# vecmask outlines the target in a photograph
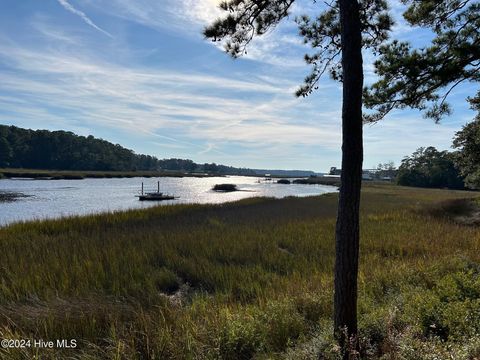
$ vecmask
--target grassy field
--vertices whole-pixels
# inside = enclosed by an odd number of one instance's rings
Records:
[[[221,205],[176,205],[102,215],[16,224],[0,229],[0,339],[77,339],[77,349],[0,349],[0,359],[337,359],[340,353],[331,336],[332,301],[336,194],[328,194],[320,197],[275,199],[249,199]],[[406,188],[389,185],[364,186],[361,219],[361,256],[359,282],[359,303],[362,359],[480,359],[480,229],[473,219],[479,206],[478,193],[455,191]]]

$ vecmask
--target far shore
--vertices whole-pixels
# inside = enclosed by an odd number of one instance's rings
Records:
[[[38,180],[79,180],[87,178],[115,178],[152,177],[220,177],[224,175],[215,175],[203,173],[190,173],[171,171],[82,171],[30,169],[20,169],[0,168],[0,178],[26,178]]]
[[[36,169],[10,168],[0,168],[0,179],[4,178],[11,179],[19,178],[22,179],[45,180],[80,180],[90,178],[126,178],[143,177],[147,178],[156,177],[195,177],[199,178],[210,177],[243,176],[270,179],[280,179],[284,178],[293,179],[292,184],[310,184],[339,186],[340,182],[340,177],[316,176],[307,177],[279,175],[271,176],[244,174],[223,174],[201,173],[193,173],[177,171],[160,170],[158,171],[98,171],[76,170],[58,170]]]

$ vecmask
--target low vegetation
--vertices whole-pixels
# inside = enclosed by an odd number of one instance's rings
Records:
[[[91,216],[14,224],[0,229],[0,338],[31,339],[78,339],[77,349],[0,349],[1,359],[251,359],[337,359],[340,354],[331,336],[334,236],[337,194],[330,194],[319,197],[275,199],[255,198],[219,205],[177,205]],[[361,215],[362,233],[359,296],[361,359],[475,359],[480,357],[480,228],[457,221],[451,214],[465,214],[464,206],[454,204],[471,199],[478,206],[478,194],[473,192],[408,188],[388,185],[371,184],[364,187]]]
[[[215,184],[212,189],[213,190],[219,192],[229,192],[238,191],[237,185],[233,184]]]
[[[0,203],[3,202],[11,202],[15,201],[20,198],[28,197],[30,195],[26,195],[22,193],[16,192],[9,192],[1,190],[0,191]]]

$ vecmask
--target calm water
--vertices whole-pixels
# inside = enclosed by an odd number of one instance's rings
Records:
[[[273,183],[257,183],[257,178],[251,177],[232,176],[228,177],[194,178],[133,178],[111,179],[57,180],[42,180],[8,179],[0,180],[0,191],[20,192],[32,196],[8,203],[0,203],[0,225],[26,220],[52,218],[71,215],[79,215],[135,208],[142,208],[160,205],[178,203],[221,203],[256,196],[263,196],[280,198],[288,196],[309,196],[338,191],[336,187],[319,185],[303,185],[297,184],[285,185]],[[160,191],[180,197],[178,200],[157,202],[140,201],[135,197],[144,181],[145,190],[156,190],[158,181],[160,181]],[[226,193],[219,193],[211,190],[214,184],[232,183],[237,185],[242,191]]]

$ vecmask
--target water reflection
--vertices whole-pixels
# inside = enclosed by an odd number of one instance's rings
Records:
[[[0,203],[0,221],[1,225],[23,220],[53,218],[71,215],[79,215],[135,208],[139,208],[176,203],[221,203],[251,197],[262,196],[280,198],[288,196],[308,196],[337,191],[336,187],[320,185],[306,185],[294,184],[288,185],[273,183],[258,183],[255,177],[230,176],[226,177],[195,178],[191,177],[179,178],[133,178],[111,179],[57,180],[46,180],[8,179],[0,180],[0,191],[20,192],[32,196],[19,199],[14,202]],[[136,197],[143,181],[146,190],[156,190],[158,181],[160,181],[160,191],[181,197],[172,201],[152,202],[139,201]],[[211,190],[214,184],[229,183],[236,184],[239,189],[247,191],[220,193]]]

